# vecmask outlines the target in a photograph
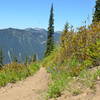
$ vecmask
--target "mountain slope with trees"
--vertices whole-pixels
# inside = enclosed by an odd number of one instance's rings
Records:
[[[23,29],[24,30],[20,29],[8,28],[9,29],[4,29],[0,30],[0,47],[2,50],[4,57],[4,61],[2,62],[7,63],[11,63],[9,62],[13,61],[13,57],[11,56],[17,56],[18,60],[23,62],[25,60],[26,56],[31,56],[35,54],[39,57],[36,58],[41,59],[44,55],[45,48],[47,37],[47,31],[44,29],[31,29],[33,28]],[[60,33],[56,33],[54,37],[56,42],[58,42],[60,37]]]
[[[89,25],[85,25],[81,26],[75,30],[70,24],[66,23],[63,32],[62,32],[59,45],[55,46],[54,41],[53,37],[54,27],[53,10],[53,6],[52,5],[51,9],[48,32],[46,38],[47,44],[47,46],[45,50],[46,51],[46,55],[42,60],[38,61],[34,60],[33,62],[24,64],[19,64],[16,61],[10,64],[5,65],[5,67],[1,68],[0,71],[0,86],[4,86],[8,83],[14,83],[20,80],[22,80],[32,75],[37,71],[39,70],[40,71],[35,75],[39,77],[32,76],[31,78],[30,85],[26,85],[28,84],[27,78],[24,84],[24,82],[23,81],[23,85],[19,85],[22,87],[16,88],[16,86],[9,90],[7,90],[11,92],[6,94],[13,100],[12,98],[13,98],[12,94],[15,94],[14,99],[16,100],[17,99],[21,100],[24,98],[28,100],[35,98],[37,100],[41,99],[48,100],[99,100],[100,98],[100,46],[100,23],[99,19],[100,15],[95,13],[97,9],[99,14],[100,10],[99,9],[99,0],[97,0],[96,3],[96,7],[94,15],[93,19],[94,21]],[[9,99],[6,96],[1,93],[1,97],[5,98],[5,100]],[[18,91],[18,98],[16,98],[16,93],[12,91],[14,90],[13,89]],[[46,89],[43,91],[41,91],[41,88],[46,86]],[[40,98],[36,98],[39,94]],[[49,78],[50,81],[48,81],[48,78]],[[42,68],[42,72],[41,74],[41,70]],[[40,81],[36,80],[40,79]],[[29,91],[27,94],[27,90]],[[20,92],[21,90],[21,94],[20,96]],[[29,30],[28,28],[27,31]],[[49,74],[50,78],[48,75]]]

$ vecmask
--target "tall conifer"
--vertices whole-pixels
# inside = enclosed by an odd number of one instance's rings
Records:
[[[100,0],[96,0],[95,11],[93,17],[93,22],[97,22],[100,21]]]
[[[46,49],[45,56],[47,56],[53,51],[54,47],[54,35],[53,37],[54,33],[54,16],[53,9],[53,5],[52,3],[50,14],[49,22],[48,33],[47,42]]]
[[[4,50],[0,49],[0,67],[4,66],[3,65],[3,57],[4,59],[3,55],[3,51]]]

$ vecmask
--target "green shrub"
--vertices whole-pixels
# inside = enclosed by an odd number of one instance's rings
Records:
[[[83,85],[85,85],[89,87],[93,87],[94,86],[94,82],[98,75],[100,74],[99,71],[95,73],[91,73],[90,71],[86,71],[88,70],[92,67],[99,66],[100,64],[100,22],[96,24],[92,24],[87,27],[85,26],[80,27],[76,32],[73,30],[69,30],[65,31],[62,33],[60,47],[51,53],[51,55],[46,58],[45,58],[43,62],[44,66],[47,66],[47,70],[52,74],[52,78],[53,82],[54,83],[50,84],[48,92],[48,97],[51,98],[55,98],[61,95],[62,91],[64,90],[65,84],[69,83],[68,77],[72,79],[73,77],[75,78],[79,78]],[[74,92],[75,96],[77,93],[78,95],[80,91],[79,90],[75,90]]]
[[[48,99],[49,98],[55,98],[61,96],[62,92],[66,87],[66,86],[70,81],[72,77],[68,74],[70,73],[63,72],[65,71],[57,72],[56,71],[50,75],[52,75],[53,82],[49,85],[48,91],[47,94]]]
[[[15,83],[17,81],[22,80],[29,76],[34,74],[39,68],[40,65],[39,65],[35,63],[30,65],[26,67],[25,65],[16,63],[12,63],[12,64],[5,65],[5,67],[4,68],[0,70],[0,86],[4,86],[8,83]]]
[[[61,80],[59,81],[57,81],[53,83],[49,86],[48,93],[48,98],[55,98],[61,96],[61,93],[63,89],[62,90],[63,84]]]
[[[75,96],[79,95],[82,91],[78,89],[72,91],[73,96]]]

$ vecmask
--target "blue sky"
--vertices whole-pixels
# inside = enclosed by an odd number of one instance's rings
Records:
[[[81,26],[86,19],[87,21],[87,17],[89,17],[88,21],[86,22],[91,23],[92,18],[93,8],[95,4],[95,0],[0,0],[0,29],[5,28],[13,27],[14,28],[27,28],[31,27],[34,28],[36,27],[43,28],[47,29],[48,26],[48,22],[50,13],[50,8],[53,1],[54,6],[55,24],[55,30],[62,30],[67,20],[71,25],[73,25],[75,27]]]

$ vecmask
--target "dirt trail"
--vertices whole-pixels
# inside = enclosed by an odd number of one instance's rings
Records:
[[[0,90],[0,100],[44,100],[43,96],[42,96],[44,92],[45,91],[46,91],[48,86],[49,80],[49,76],[45,69],[46,68],[41,68],[35,75],[30,77],[23,81],[21,81],[15,84],[9,84],[5,87],[2,87]]]
[[[96,88],[96,92],[94,98],[93,96],[93,100],[100,100],[100,81],[98,82],[97,83]]]
[[[0,88],[0,100],[45,100],[44,95],[46,94],[44,94],[45,92],[48,88],[48,84],[50,81],[50,77],[48,73],[47,73],[45,68],[41,68],[34,76],[29,77],[23,81],[18,82],[15,84],[9,84],[5,87]],[[77,96],[73,96],[67,93],[62,95],[62,96],[56,99],[57,100],[100,100],[100,80],[98,81],[97,81],[96,85],[96,89],[95,93],[94,93],[90,91],[90,92],[86,90],[84,93]],[[52,100],[56,100],[54,99],[49,99]]]
[[[100,81],[97,81],[96,84],[95,88],[95,92],[89,90],[83,91],[85,92],[79,95],[75,96],[74,96],[70,94],[67,94],[67,93],[58,98],[55,100],[96,100],[100,100]],[[54,100],[56,99],[53,99],[50,100]]]

